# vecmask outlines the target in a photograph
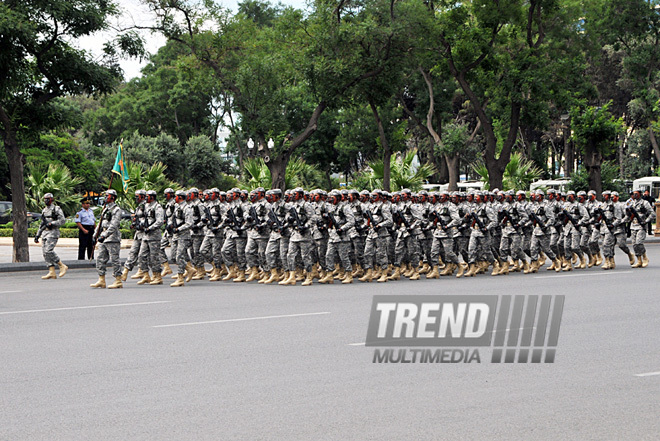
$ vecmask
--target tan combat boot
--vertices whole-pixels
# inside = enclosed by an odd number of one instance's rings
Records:
[[[324,284],[333,284],[334,282],[334,278],[331,271],[328,272],[327,271],[325,277],[321,278],[319,281],[319,283]]]
[[[580,253],[578,257],[579,257],[580,264],[578,268],[583,269],[585,269],[587,266],[587,262],[585,257],[584,254]]]
[[[432,269],[430,265],[428,263],[424,262],[421,268],[418,272],[421,274],[428,274]]]
[[[549,271],[554,270],[556,265],[556,260],[553,260],[551,264],[548,268],[545,268]]]
[[[472,263],[468,265],[470,266],[469,267],[468,271],[465,275],[465,277],[474,277],[476,274],[478,270],[476,263]]]
[[[232,282],[241,283],[246,281],[245,274],[245,270],[240,270],[236,273],[238,274],[236,278],[232,280],[234,281]]]
[[[420,274],[415,267],[413,270],[410,276],[409,275],[409,280],[420,280]]]
[[[555,272],[561,272],[562,268],[561,261],[559,257],[556,257],[555,262],[554,260],[555,266]]]
[[[439,270],[437,265],[434,265],[429,272],[426,273],[426,279],[439,279],[440,277],[440,275]],[[450,266],[448,265],[445,267],[447,268]]]
[[[294,273],[296,281],[303,281],[305,278],[305,276],[302,268],[297,268]]]
[[[463,277],[465,273],[465,271],[468,267],[469,266],[465,263],[459,263],[459,266],[458,271],[456,277],[459,278]]]
[[[161,273],[161,277],[164,277],[168,275],[173,273],[173,272],[169,264],[169,262],[164,262],[162,265],[163,268]]]
[[[405,271],[403,268],[401,274],[402,276],[407,278],[411,277],[414,271],[414,270],[411,264],[409,262],[405,267]]]
[[[278,274],[277,269],[273,268],[274,269],[271,269],[269,277],[264,280],[263,283],[264,284],[271,284],[277,280],[278,280]]]
[[[279,282],[277,283],[280,285],[288,285],[291,280],[293,279],[293,283],[295,284],[295,276],[294,271],[287,271],[286,274],[285,278]]]
[[[641,266],[642,268],[646,268],[648,266],[649,262],[649,260],[645,252],[642,256],[642,262]],[[60,276],[61,278],[61,275]]]
[[[589,254],[588,257],[587,268],[590,268],[594,266],[595,262],[595,257],[593,254]]]
[[[302,284],[302,286],[311,286],[313,283],[313,279],[311,271],[307,272],[306,270],[306,275],[305,279]],[[350,272],[349,274],[348,272],[348,276],[351,276]]]
[[[122,280],[121,276],[117,277],[116,276],[115,280],[112,284],[107,287],[109,289],[118,289],[123,288]]]
[[[501,268],[501,267],[498,260],[495,260],[493,264],[493,271],[491,272],[491,276],[496,276],[500,274]]]
[[[183,274],[177,274],[177,278],[176,281],[169,285],[172,287],[179,287],[184,286],[185,283]]]
[[[163,280],[161,275],[160,273],[156,273],[149,284],[152,285],[161,285],[163,284]]]
[[[609,257],[605,257],[605,263],[600,267],[604,270],[608,270],[611,269],[610,263],[610,259]]]
[[[635,255],[632,253],[630,252],[626,255],[628,255],[630,265],[633,266],[635,263]]]
[[[122,271],[121,277],[122,281],[126,281],[128,276],[129,271],[128,268],[124,267]]]
[[[614,257],[610,257],[609,260],[609,269],[615,269],[616,266],[615,262]]]
[[[380,276],[377,280],[377,282],[382,283],[384,283],[388,281],[388,278],[387,271],[383,270],[381,271],[380,272]]]
[[[632,265],[632,268],[640,268],[642,265],[642,260],[643,260],[642,256],[637,256],[637,262]]]
[[[223,281],[227,281],[235,278],[239,275],[237,273],[237,269],[236,265],[231,265],[228,272],[222,279]]]
[[[144,271],[143,271],[140,269],[138,269],[137,273],[130,277],[132,279],[140,279],[144,277]]]
[[[573,263],[571,259],[564,258],[564,266],[563,264],[562,269],[563,271],[567,271],[569,272],[573,270],[573,266],[572,265]]]
[[[357,270],[354,275],[354,277],[359,278],[363,277],[365,273],[365,271],[362,267],[362,266],[358,264],[357,266]]]
[[[106,288],[106,286],[105,275],[99,275],[99,278],[97,282],[93,284],[90,285],[90,287],[95,288]]]
[[[578,258],[577,253],[572,253],[572,256],[571,261],[572,265],[576,265],[579,259]]]
[[[151,282],[152,280],[148,271],[147,272],[143,272],[144,275],[142,279],[137,282],[137,285],[143,285]]]
[[[518,259],[516,259],[512,261],[514,263],[510,264],[511,267],[510,271],[515,272],[520,272],[521,269],[519,265]]]
[[[346,273],[343,267],[341,267],[339,271],[337,273],[335,277],[335,279],[342,280],[345,278],[346,274]]]
[[[373,281],[374,273],[372,268],[368,268],[370,269],[367,269],[364,275],[358,279],[359,281],[364,282],[371,282]]]
[[[509,273],[509,261],[505,259],[500,261],[500,270],[498,273],[498,275],[508,275]]]
[[[353,277],[352,273],[347,273],[347,275],[341,283],[344,284],[349,284],[353,283]]]
[[[193,271],[193,275],[192,280],[204,280],[206,276],[206,272],[204,266],[198,266],[200,267],[195,267]]]
[[[395,268],[394,266],[394,272],[390,277],[389,275],[388,280],[400,280],[401,276],[401,268],[400,266],[396,266]]]
[[[249,270],[248,276],[246,280],[246,282],[251,282],[257,279],[258,273],[258,268],[256,267],[251,267]]]
[[[43,280],[52,279],[56,279],[57,277],[54,266],[50,266],[48,271],[49,271],[46,275],[41,277]]]
[[[595,256],[595,265],[597,266],[601,266],[602,262],[603,264],[603,259],[602,255],[600,251],[597,252]]]
[[[63,277],[66,273],[68,269],[68,265],[67,267],[63,262],[59,261],[58,264],[60,271],[58,275],[59,278]]]

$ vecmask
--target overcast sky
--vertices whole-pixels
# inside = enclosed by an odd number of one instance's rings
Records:
[[[117,0],[120,6],[124,12],[120,20],[117,24],[120,27],[127,27],[133,25],[144,26],[148,26],[153,23],[153,15],[149,13],[149,9],[138,0]],[[81,39],[76,44],[83,49],[89,51],[97,57],[101,57],[103,44],[107,41],[112,38],[112,33],[99,33],[92,36]],[[146,60],[141,62],[138,59],[121,60],[121,66],[124,71],[125,79],[128,80],[135,77],[140,76],[140,69],[146,64]],[[165,43],[165,39],[160,35],[143,32],[142,34],[146,41],[147,52],[154,53]],[[292,6],[298,8],[305,8],[305,0],[280,0],[283,4]],[[238,0],[217,1],[230,10],[236,12]]]

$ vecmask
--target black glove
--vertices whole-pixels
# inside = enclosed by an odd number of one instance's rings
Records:
[[[35,237],[34,240],[35,243],[39,243],[39,238],[37,237]]]
[[[52,222],[49,222],[47,225],[47,227],[49,230],[53,228],[53,226]]]
[[[99,235],[98,241],[99,243],[103,243],[104,242],[106,238],[105,237],[101,235],[100,237]]]

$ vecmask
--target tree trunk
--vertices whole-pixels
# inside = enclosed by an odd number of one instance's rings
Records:
[[[274,158],[271,158],[267,165],[270,171],[272,181],[271,188],[278,188],[284,192],[286,189],[286,183],[285,179],[286,173],[286,167],[289,160],[289,156],[285,154],[281,154]]]
[[[571,177],[574,171],[574,164],[575,160],[574,153],[574,148],[573,143],[569,141],[569,135],[570,133],[569,128],[564,128],[564,155],[565,159],[564,170],[564,177]]]
[[[589,189],[596,191],[597,195],[601,195],[602,191],[601,167],[603,160],[603,155],[596,147],[587,146],[583,159],[583,163],[589,174]]]
[[[13,244],[13,249],[12,262],[29,262],[29,252],[27,226],[27,216],[25,190],[23,173],[24,173],[23,155],[20,151],[16,137],[16,133],[10,128],[12,127],[7,128],[7,122],[3,121],[5,124],[5,130],[3,130],[3,139],[9,168],[12,197]]]
[[[652,127],[653,126],[649,126],[648,130],[650,139],[658,164],[660,164],[660,149]]]
[[[459,154],[449,155],[445,154],[444,156],[448,167],[449,183],[448,191],[458,191],[458,184],[460,172],[459,167]]]
[[[385,132],[383,124],[374,101],[370,97],[369,103],[378,127],[379,136],[383,150],[383,190],[390,191],[390,170],[391,162],[390,164],[391,151]]]
[[[444,184],[450,182],[450,174],[448,162],[446,158],[446,154],[441,156],[431,156],[434,158],[434,162],[437,168],[438,172],[436,174],[437,178],[435,182],[440,184]]]

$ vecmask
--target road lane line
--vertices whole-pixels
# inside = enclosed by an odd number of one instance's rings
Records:
[[[1,291],[0,294],[16,293],[20,293],[23,291],[19,291],[17,290],[15,291]]]
[[[639,374],[635,374],[634,376],[639,377],[643,377],[656,376],[660,375],[660,371],[656,372],[652,372]]]
[[[367,343],[366,342],[363,342],[359,343],[353,343],[347,345],[354,346],[363,346]]]
[[[245,318],[229,319],[209,321],[196,322],[184,323],[161,325],[151,326],[154,328],[165,328],[169,327],[190,326],[204,324],[213,324],[220,323],[237,322],[246,321],[261,320],[277,318],[300,317],[305,316],[309,316],[330,314],[330,312],[317,312],[315,313],[307,313],[295,314],[283,315],[269,316],[255,317]]]
[[[71,307],[67,307],[47,309],[29,310],[0,312],[0,315],[19,314],[28,313],[45,312],[62,311],[69,310],[88,309],[99,308],[120,307],[127,306],[146,305],[155,304],[170,303],[173,301],[155,301],[151,302],[128,303],[118,304],[94,305],[87,306]]]
[[[597,276],[610,275],[619,275],[623,274],[632,273],[631,269],[630,271],[626,271],[610,272],[603,273],[581,274],[559,275],[539,276],[535,276],[534,279],[558,278],[575,277]]]

